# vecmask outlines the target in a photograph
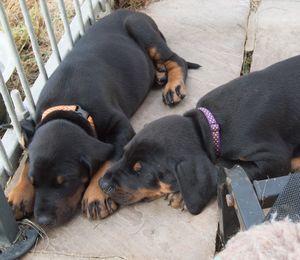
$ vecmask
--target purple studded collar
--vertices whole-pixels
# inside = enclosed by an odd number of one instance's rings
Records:
[[[216,120],[212,113],[207,109],[203,107],[198,107],[197,110],[201,111],[205,116],[207,120],[211,130],[213,140],[215,151],[216,156],[219,157],[220,155],[220,129],[219,125]]]

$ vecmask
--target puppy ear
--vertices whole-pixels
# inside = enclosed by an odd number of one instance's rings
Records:
[[[181,162],[177,167],[175,175],[176,175],[177,180],[181,194],[189,212],[193,214],[199,214],[208,203],[212,196],[216,194],[217,187],[216,184],[217,169],[211,162],[206,155],[201,155],[203,156],[198,156],[186,161]]]
[[[92,170],[93,172],[91,161],[86,155],[82,155],[80,159],[80,162],[83,167],[87,169],[88,173],[88,176],[91,177],[92,175]]]
[[[27,148],[30,143],[31,142],[34,135],[35,129],[35,124],[33,120],[27,120],[23,119],[20,123],[21,124],[22,132],[22,136],[23,142],[22,144],[23,148]]]

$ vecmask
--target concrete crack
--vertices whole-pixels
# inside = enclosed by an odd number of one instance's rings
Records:
[[[243,61],[242,63],[240,75],[244,75],[248,74],[251,70],[251,66],[254,52],[255,48],[256,37],[257,21],[257,17],[256,13],[260,4],[261,0],[251,0],[250,2],[250,6],[249,13],[247,21],[246,35],[245,39],[244,48]]]

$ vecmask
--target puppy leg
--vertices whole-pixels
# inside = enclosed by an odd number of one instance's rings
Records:
[[[143,49],[147,50],[148,54],[153,61],[155,65],[160,64],[166,67],[168,81],[164,88],[163,93],[163,99],[164,103],[170,106],[180,102],[185,96],[187,92],[186,89],[185,82],[187,75],[187,65],[186,61],[175,53],[168,47],[164,38],[162,34],[158,29],[153,20],[140,14],[136,14],[131,16],[126,20],[125,25],[129,33]]]
[[[11,206],[14,213],[16,219],[20,219],[31,215],[33,211],[34,201],[34,188],[30,181],[28,177],[29,166],[29,162],[27,161],[24,166],[17,184],[16,185],[8,195],[8,202]]]
[[[118,205],[103,192],[99,186],[99,182],[106,172],[108,168],[110,168],[112,161],[106,161],[102,166],[95,174],[92,178],[84,194],[82,201],[82,212],[90,219],[94,220],[98,219],[102,219],[114,213],[117,209]],[[134,131],[127,117],[122,114],[116,117],[116,121],[112,123],[114,126],[111,130],[112,135],[107,137],[107,142],[113,144],[114,148],[114,153],[112,156],[111,160],[118,160],[122,156],[123,152],[123,148],[134,135]]]
[[[135,135],[135,131],[133,129],[129,120],[125,115],[120,113],[116,118],[117,118],[115,122],[113,123],[114,127],[109,131],[113,134],[111,136],[107,136],[107,142],[113,144],[114,148],[114,152],[111,158],[112,161],[116,161],[120,159],[122,156],[124,151],[124,147],[132,138]]]
[[[172,60],[167,60],[169,61],[164,62],[168,72],[168,82],[164,88],[162,96],[163,98],[163,102],[168,105],[173,105],[179,103],[185,97],[187,93],[187,89],[185,83],[185,79],[186,77],[183,72],[183,68],[177,62]]]
[[[150,47],[148,51],[149,56],[153,59],[155,64],[162,64],[166,68],[167,74],[167,82],[163,90],[162,97],[164,103],[170,106],[178,103],[186,96],[187,92],[185,82],[187,75],[187,66],[185,61],[176,54],[174,52],[170,58],[164,58],[163,53],[164,49],[160,50],[154,47]]]
[[[98,185],[98,182],[103,175],[105,174],[106,170],[110,167],[111,163],[110,161],[106,161],[103,165],[95,174],[92,178],[84,194],[82,201],[82,210],[83,214],[87,216],[87,218],[93,220],[102,219],[114,213],[118,208],[117,204],[113,201],[102,191]]]

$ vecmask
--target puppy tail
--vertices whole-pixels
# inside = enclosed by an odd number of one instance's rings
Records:
[[[187,64],[188,69],[197,69],[201,67],[202,67],[202,66],[196,63],[188,62],[186,62]]]

